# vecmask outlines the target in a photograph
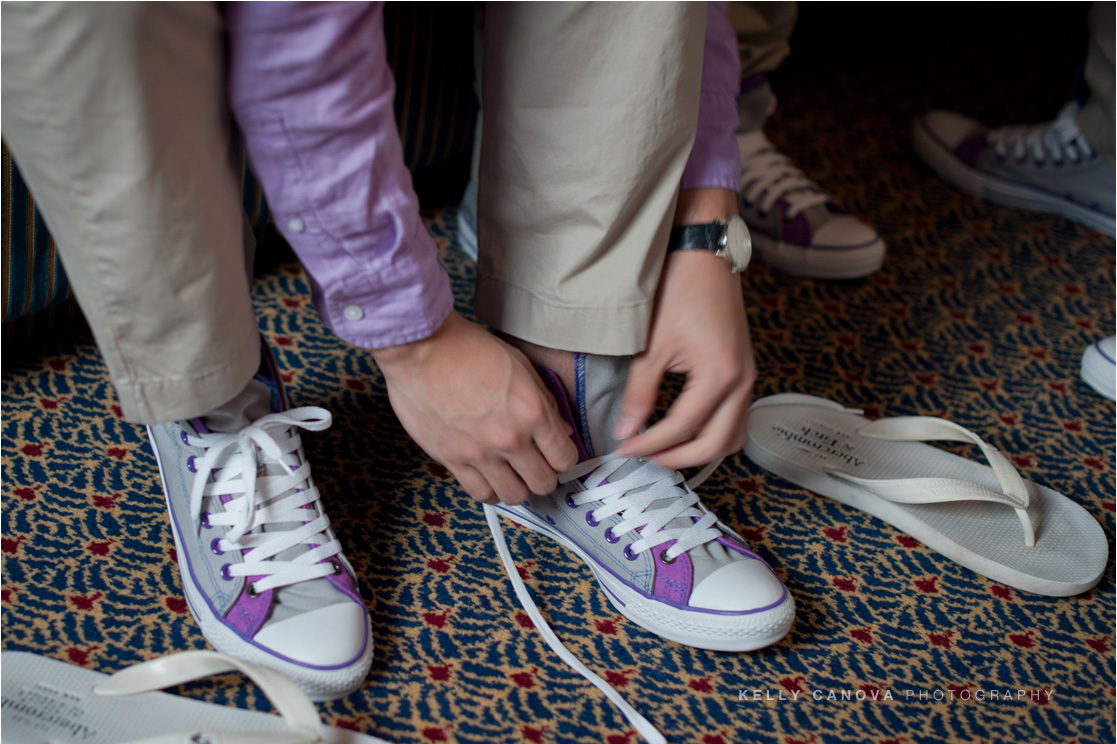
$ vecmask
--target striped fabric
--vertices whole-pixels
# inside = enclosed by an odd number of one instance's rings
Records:
[[[2,144],[2,203],[3,217],[2,240],[2,295],[5,324],[60,303],[72,296],[71,288],[61,265],[55,243],[35,205],[34,199],[13,161],[7,145]],[[260,185],[245,163],[242,153],[242,194],[245,208],[255,230],[259,231],[268,222],[269,214]]]
[[[473,3],[388,3],[385,13],[385,27],[390,65],[401,82],[397,89],[395,108],[403,142],[405,162],[414,172],[469,155],[477,106],[473,91]],[[3,149],[3,207],[2,269],[4,324],[55,305],[71,296],[70,287],[59,261],[55,245],[29,191],[4,144]],[[269,214],[261,187],[242,159],[244,206],[257,232],[267,223]]]
[[[2,239],[2,297],[5,323],[55,304],[71,296],[70,286],[59,261],[55,244],[5,144],[2,148],[2,204],[3,216]]]

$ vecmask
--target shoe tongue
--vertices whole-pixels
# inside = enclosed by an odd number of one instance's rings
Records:
[[[576,354],[575,358],[576,408],[574,412],[579,433],[590,457],[599,457],[609,454],[619,447],[620,441],[613,437],[614,428],[621,414],[624,388],[631,359],[626,356],[612,356]]]
[[[756,131],[744,132],[736,134],[741,165],[745,166],[751,158],[763,151],[774,149],[769,140],[768,140],[761,129]]]
[[[615,450],[621,443],[611,435],[621,412],[623,393],[631,360],[628,356],[621,357],[581,354],[575,356],[576,409],[574,413],[577,420],[578,432],[590,457],[603,456]],[[725,547],[714,541],[688,551],[696,582],[723,565],[733,561]],[[643,464],[640,460],[633,458],[624,463],[609,479],[612,483],[621,480]],[[683,529],[693,523],[690,517],[678,517],[664,526],[668,529]],[[668,506],[675,500],[672,496],[652,503],[648,508],[649,512]],[[630,493],[636,493],[645,489],[637,488]]]
[[[269,413],[272,407],[272,389],[266,381],[257,376],[251,380],[241,392],[229,402],[208,412],[201,417],[207,429],[214,432],[235,434],[257,419]]]
[[[232,401],[203,415],[202,422],[209,432],[235,434],[276,408],[276,391],[274,382],[258,374]],[[316,608],[346,601],[346,597],[325,580],[302,582],[281,587],[273,592],[273,602],[264,627]],[[271,560],[278,562],[291,561],[312,548],[301,544],[282,551]],[[286,475],[287,470],[277,462],[263,462],[257,472],[257,477]],[[297,529],[301,523],[272,523],[258,529],[269,533]],[[313,509],[307,509],[307,522],[318,516]],[[292,491],[286,491],[276,502],[289,495]]]

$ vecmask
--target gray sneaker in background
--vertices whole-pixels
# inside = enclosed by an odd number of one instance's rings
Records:
[[[913,126],[913,143],[916,153],[941,176],[957,188],[995,202],[1062,215],[1112,237],[1115,233],[1114,218],[1117,170],[1102,158],[1077,127],[1075,119],[1080,107],[1074,102],[1065,105],[1055,120],[1036,125],[1010,126],[991,130],[975,120],[951,111],[936,110],[916,119]]]

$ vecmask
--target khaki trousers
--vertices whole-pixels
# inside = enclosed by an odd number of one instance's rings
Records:
[[[483,127],[479,171],[478,216],[479,263],[474,306],[479,320],[511,335],[547,347],[590,353],[620,355],[641,351],[646,345],[654,295],[663,263],[680,178],[689,155],[696,127],[705,25],[705,6],[700,3],[490,3],[486,8],[482,90]]]
[[[3,7],[3,133],[59,247],[68,274],[109,368],[126,418],[147,424],[201,415],[237,397],[259,366],[259,342],[250,294],[252,244],[240,203],[239,174],[226,97],[222,18],[213,3],[5,3]],[[489,8],[485,84],[486,127],[481,199],[489,218],[480,225],[486,245],[499,247],[482,264],[478,307],[483,319],[515,335],[560,348],[621,354],[642,349],[682,169],[690,149],[696,121],[705,15],[699,4],[501,3]]]
[[[66,271],[110,371],[126,419],[150,424],[203,414],[238,395],[259,366],[260,342],[249,292],[253,243],[240,200],[240,171],[224,94],[224,26],[213,3],[5,3],[2,7],[2,128],[4,137],[55,240]]]

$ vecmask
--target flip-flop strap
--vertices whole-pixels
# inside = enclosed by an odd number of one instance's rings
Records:
[[[230,744],[263,744],[270,741],[279,744],[314,744],[322,741],[320,718],[314,705],[290,679],[274,670],[212,651],[190,651],[157,658],[119,671],[93,689],[96,694],[109,696],[126,695],[155,691],[218,674],[234,671],[241,671],[261,689],[287,723],[288,731],[256,732],[220,732],[220,741]],[[130,744],[159,744],[182,741],[182,733],[134,741]]]
[[[1002,488],[1001,492],[970,482],[947,478],[867,479],[857,477],[843,471],[830,471],[831,475],[856,484],[887,500],[899,503],[916,504],[971,500],[986,501],[1004,504],[1014,509],[1023,527],[1026,546],[1035,546],[1035,530],[1027,511],[1030,496],[1025,483],[1008,459],[969,430],[948,420],[932,417],[916,417],[912,416],[883,419],[871,422],[860,428],[857,433],[862,436],[891,441],[954,441],[975,444],[981,449]]]

